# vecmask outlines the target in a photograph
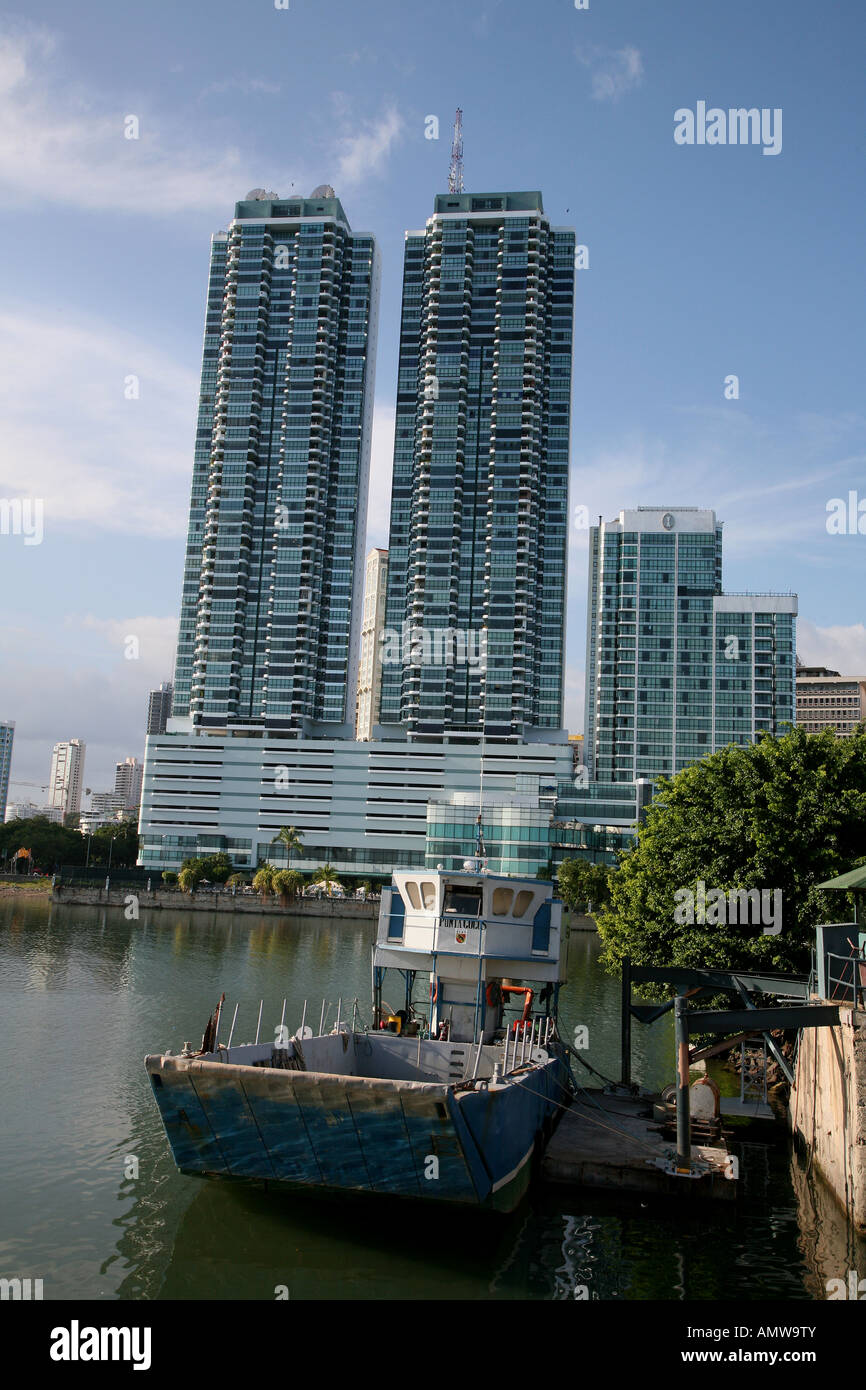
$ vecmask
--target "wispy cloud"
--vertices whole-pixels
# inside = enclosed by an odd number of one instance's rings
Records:
[[[625,94],[639,85],[643,74],[643,63],[640,51],[631,44],[616,50],[589,43],[577,46],[575,52],[578,62],[591,71],[591,87],[593,99],[601,101],[617,101]]]
[[[0,646],[8,658],[3,663],[3,706],[16,710],[13,780],[21,794],[39,798],[39,792],[20,783],[47,777],[51,746],[59,738],[80,737],[87,743],[85,775],[87,785],[96,789],[113,785],[113,766],[120,756],[143,754],[147,691],[171,674],[178,620],[144,615],[105,620],[78,614],[40,624],[31,617],[24,632],[0,618]],[[140,638],[137,658],[127,659],[126,639],[130,634]]]
[[[0,410],[4,423],[0,454],[0,496],[42,498],[44,507],[44,546],[49,546],[53,532],[76,529],[85,535],[105,531],[160,537],[184,535],[188,511],[197,382],[195,374],[153,347],[103,321],[78,321],[58,312],[49,323],[34,319],[31,310],[11,308],[0,314]],[[138,398],[126,398],[135,388],[130,378],[137,379]]]
[[[405,120],[394,107],[390,107],[379,118],[359,124],[355,129],[349,129],[337,139],[337,174],[335,184],[337,191],[363,183],[368,177],[381,175],[389,156],[401,137],[405,126]]]
[[[260,78],[251,78],[235,76],[221,81],[209,84],[201,91],[200,100],[212,95],[220,95],[230,92],[239,92],[245,95],[278,95],[282,89],[279,85]]]
[[[103,210],[160,215],[179,210],[224,210],[231,206],[247,176],[238,151],[230,149],[215,153],[206,147],[190,148],[184,131],[167,137],[152,109],[145,109],[137,96],[122,91],[96,96],[70,79],[64,69],[56,37],[42,27],[0,33],[0,190],[7,205],[54,202],[94,211]],[[126,139],[124,121],[131,114],[139,119],[139,139]]]

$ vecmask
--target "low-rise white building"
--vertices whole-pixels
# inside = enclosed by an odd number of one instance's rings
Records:
[[[370,741],[281,739],[252,728],[223,734],[194,733],[187,720],[172,719],[167,734],[147,740],[141,814],[139,864],[157,870],[178,867],[186,857],[225,850],[236,865],[254,868],[261,859],[285,866],[286,850],[273,842],[282,826],[293,826],[302,837],[303,854],[292,858],[292,867],[308,872],[328,862],[342,873],[363,877],[424,865],[429,801],[441,803],[457,792],[477,801],[480,789],[481,745],[465,741],[422,743],[393,740]],[[486,743],[484,750],[483,796],[548,795],[552,805],[558,783],[571,780],[571,745],[563,743]]]

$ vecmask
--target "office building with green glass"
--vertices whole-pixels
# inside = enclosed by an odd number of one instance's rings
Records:
[[[519,741],[562,739],[564,636],[568,515],[568,476],[575,242],[574,230],[550,226],[538,191],[438,195],[426,229],[406,233],[385,629],[397,641],[398,658],[383,662],[380,716],[381,737],[421,740],[487,739]]]
[[[308,198],[282,198],[258,188],[237,204],[230,228],[212,239],[199,409],[172,714],[200,730],[264,729],[290,737],[352,737],[361,611],[379,272],[374,237],[353,232],[334,190],[323,184]]]
[[[605,801],[610,784],[668,777],[727,744],[752,744],[762,731],[779,735],[795,718],[795,625],[798,599],[792,594],[723,593],[722,586],[722,528],[713,511],[682,507],[640,507],[590,530],[584,759],[590,786],[583,797],[589,807],[595,793]]]

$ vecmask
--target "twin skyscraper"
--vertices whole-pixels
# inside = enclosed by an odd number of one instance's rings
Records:
[[[573,230],[551,227],[538,192],[440,195],[425,230],[406,234],[385,624],[391,634],[411,634],[396,658],[382,666],[381,717],[383,736],[414,739],[451,737],[540,738],[562,728],[564,632],[575,236]],[[352,231],[335,190],[323,184],[308,198],[281,199],[258,188],[237,204],[229,230],[213,237],[192,494],[172,714],[200,731],[256,730],[296,738],[352,738],[361,614],[379,287],[378,252],[372,235]],[[417,633],[449,634],[450,660],[427,660]]]
[[[213,238],[193,480],[172,717],[147,743],[140,829],[140,863],[155,870],[176,869],[185,857],[225,851],[239,868],[282,859],[277,832],[289,824],[303,836],[305,869],[327,863],[358,877],[429,865],[458,868],[473,849],[480,801],[491,868],[504,873],[548,872],[575,851],[609,859],[628,841],[652,783],[731,742],[747,743],[794,720],[794,595],[724,595],[721,585],[721,526],[713,512],[678,506],[638,508],[589,530],[586,739],[569,742],[563,712],[575,234],[550,224],[538,192],[439,194],[425,229],[406,233],[387,573],[375,682],[365,647],[364,699],[378,686],[379,714],[364,742],[354,737],[363,600],[379,280],[374,236],[352,230],[333,188],[323,184],[308,198],[283,199],[258,188],[237,204],[229,229]]]

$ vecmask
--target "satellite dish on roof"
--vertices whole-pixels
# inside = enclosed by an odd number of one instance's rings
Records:
[[[275,192],[271,191],[267,191],[263,188],[254,188],[247,193],[245,201],[269,201],[278,199],[279,195]]]
[[[319,198],[335,198],[336,194],[334,188],[328,184],[319,184],[312,192],[310,196],[312,199]]]

